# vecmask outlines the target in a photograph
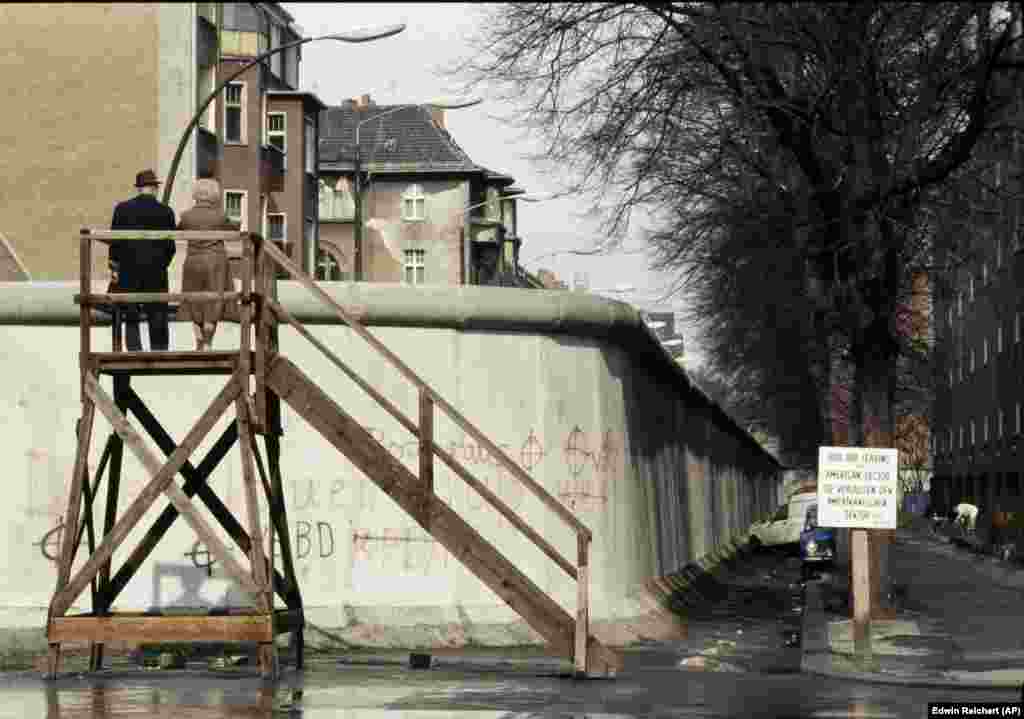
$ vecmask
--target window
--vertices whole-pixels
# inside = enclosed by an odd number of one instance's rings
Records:
[[[947,310],[947,322],[948,326],[952,327],[953,317],[953,309],[951,305]]]
[[[268,213],[267,218],[267,236],[269,240],[287,242],[287,234],[286,213]]]
[[[974,278],[973,273],[968,275],[968,293],[969,301],[975,301],[975,282]]]
[[[270,49],[278,48],[282,44],[281,37],[281,29],[280,25],[272,23],[270,27]],[[282,65],[282,53],[277,53],[271,56],[271,72],[279,78],[283,78]]]
[[[304,125],[305,135],[305,172],[312,174],[316,174],[317,170],[316,163],[316,135],[314,121],[308,116],[306,116]]]
[[[948,444],[947,448],[951,453],[955,449],[954,436],[954,432],[953,428],[948,428]]]
[[[319,281],[336,281],[341,279],[341,270],[336,261],[331,254],[319,248],[317,252],[316,274],[315,278]]]
[[[984,418],[983,425],[983,442],[987,444],[989,437],[989,416],[986,414]]]
[[[952,368],[950,368],[948,373],[948,377],[949,385],[952,389],[953,386],[954,380],[954,372]]]
[[[1003,242],[1002,237],[998,237],[995,244],[996,250],[996,265],[997,269],[1002,268],[1003,262]]]
[[[962,318],[963,315],[963,295],[962,291],[957,293],[957,315]]]
[[[247,231],[248,227],[247,222],[247,194],[245,191],[229,190],[224,192],[224,207],[225,213],[230,220],[240,225],[240,231]]]
[[[425,219],[425,198],[422,187],[416,183],[408,187],[402,196],[402,209],[401,213],[402,219],[412,221],[421,221]]]
[[[965,435],[964,426],[960,426],[959,440],[960,440],[959,444],[961,449],[963,449],[965,445],[964,446]]]
[[[197,86],[197,107],[203,103],[210,95],[216,86],[217,65],[215,64],[208,67],[202,67],[198,69]],[[199,126],[211,132],[216,132],[216,103],[212,101],[202,115]]]
[[[961,362],[958,365],[958,377],[960,382],[963,382],[963,372],[964,364],[961,358]]]
[[[280,112],[273,112],[267,114],[267,132],[268,144],[273,146],[280,150],[284,155],[285,169],[287,166],[287,118],[286,113]]]
[[[224,102],[225,111],[224,126],[224,137],[226,143],[245,144],[245,83],[229,83],[225,89]]]
[[[981,274],[981,282],[982,286],[987,286],[989,282],[988,265],[987,261],[982,263]]]
[[[319,180],[319,219],[333,220],[350,219],[354,218],[354,196],[351,191],[351,187],[347,178],[342,177],[337,180]]]
[[[973,374],[976,370],[976,353],[974,348],[972,347],[970,351],[970,359],[969,372]]]
[[[1002,323],[1001,321],[997,323],[996,336],[996,348],[997,354],[1001,354],[1003,351],[1003,332]]]
[[[1005,428],[1005,413],[1001,408],[998,412],[997,427],[998,437],[1001,438],[1003,437]]]
[[[969,433],[970,445],[973,447],[976,441],[975,424],[975,420],[970,420],[969,427]]]
[[[404,281],[408,284],[423,284],[425,280],[425,250],[420,249],[404,250]]]
[[[987,337],[983,339],[983,351],[982,366],[986,366],[988,362],[989,345]]]

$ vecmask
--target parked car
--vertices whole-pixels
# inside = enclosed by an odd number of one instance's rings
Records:
[[[807,507],[804,528],[800,536],[800,554],[802,562],[802,575],[805,582],[818,570],[833,567],[836,553],[835,533],[832,528],[819,527],[818,522],[818,504],[814,503]]]
[[[817,503],[817,490],[795,492],[770,520],[753,524],[750,530],[752,544],[766,546],[781,546],[790,545],[793,549],[797,548],[805,522],[807,507],[813,503]]]

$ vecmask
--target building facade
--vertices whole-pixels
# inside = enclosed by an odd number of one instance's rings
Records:
[[[317,191],[319,113],[325,106],[314,94],[300,91],[301,46],[285,50],[248,69],[226,86],[205,114],[198,131],[202,137],[199,155],[200,173],[217,177],[223,187],[226,212],[245,229],[271,239],[283,241],[288,255],[308,273],[313,271],[318,236]],[[204,70],[203,88],[211,88],[237,72],[264,51],[299,40],[303,35],[291,16],[275,3],[227,3],[218,5],[222,26],[218,65]]]
[[[523,192],[513,186],[513,179],[475,164],[457,144],[446,128],[444,111],[412,105],[377,106],[367,94],[321,113],[319,207],[321,252],[318,258],[317,279],[423,284],[469,284],[531,286],[537,284],[519,269],[516,196]],[[361,211],[364,229],[360,238],[356,230],[357,205],[355,176],[358,167],[362,174]]]
[[[78,246],[73,240],[80,226],[109,226],[114,204],[132,196],[135,173],[150,166],[162,180],[168,173],[182,133],[202,101],[232,67],[274,43],[282,44],[301,33],[277,3],[77,3],[73,4],[2,4],[0,13],[0,85],[11,106],[0,128],[0,257],[0,279],[68,280],[79,276]],[[271,107],[286,114],[291,127],[302,129],[307,118],[314,122],[314,139],[319,105],[312,96],[297,94],[300,54],[294,49],[241,77],[242,89],[230,89],[205,112],[201,129],[193,133],[179,163],[170,201],[178,215],[191,206],[192,181],[199,176],[217,176],[228,190],[225,208],[257,232],[275,208],[305,217],[309,211],[297,204],[295,187],[315,187],[315,142],[312,180],[302,168],[303,151],[293,152],[288,172],[274,174],[273,151],[265,151],[266,118]],[[315,247],[316,216],[310,229],[302,222],[292,223],[287,238],[297,257],[305,247]],[[94,252],[94,271],[101,277],[106,271],[105,251]],[[171,269],[172,283],[179,274],[186,251],[180,250]],[[223,132],[243,131],[234,144]]]
[[[984,193],[951,208],[948,231],[960,231],[970,240],[962,259],[949,276],[946,291],[937,296],[934,320],[941,353],[940,379],[936,402],[932,448],[935,468],[932,484],[932,505],[945,510],[964,500],[977,504],[988,518],[995,512],[1024,510],[1021,497],[1024,456],[1024,346],[1024,237],[1021,171],[1024,166],[1024,143],[1018,137],[989,149],[994,155],[986,181],[998,193]]]

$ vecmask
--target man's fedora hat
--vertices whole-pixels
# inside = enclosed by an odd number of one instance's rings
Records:
[[[137,188],[160,185],[161,183],[157,178],[155,174],[150,168],[141,172],[136,175],[135,186]]]

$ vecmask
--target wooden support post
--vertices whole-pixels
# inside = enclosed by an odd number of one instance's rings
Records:
[[[275,522],[281,548],[282,566],[285,578],[290,587],[286,601],[288,608],[302,613],[303,605],[301,594],[295,571],[293,555],[288,531],[287,512],[284,501],[283,482],[280,470],[280,398],[275,393],[267,391],[268,431],[264,436],[267,459],[267,466],[274,498],[274,506],[271,510],[271,519]],[[296,657],[296,667],[301,670],[304,665],[304,623],[300,623],[298,628],[292,632]]]
[[[115,431],[111,436],[111,456],[106,497],[106,504],[103,535],[105,539],[112,530],[117,518],[121,472],[123,465],[123,454],[124,444],[120,436]],[[132,392],[130,384],[130,376],[124,375],[113,375],[113,383],[115,404],[122,412],[126,412],[128,399]],[[101,593],[106,594],[109,589],[111,565],[109,560],[102,565],[100,572],[100,581]]]
[[[266,391],[265,378],[267,358],[267,340],[269,308],[267,303],[268,293],[268,272],[269,258],[262,248],[262,240],[256,242],[255,251],[255,291],[256,301],[254,318],[256,341],[254,357],[255,393],[255,405],[256,415],[253,419],[253,423],[259,433],[266,432]]]
[[[83,295],[83,302],[80,307],[80,395],[85,402],[85,376],[91,366],[91,319],[92,303],[84,300],[91,292],[92,268],[92,242],[89,229],[81,229],[79,241],[80,261],[80,293]]]
[[[238,362],[238,374],[242,391],[242,397],[247,403],[252,401],[250,388],[252,383],[250,374],[251,366],[252,330],[253,306],[252,282],[253,268],[253,242],[250,236],[245,236],[242,244],[243,254],[241,266],[240,342],[240,352]],[[244,443],[244,437],[240,437]]]
[[[434,474],[433,469],[434,461],[433,436],[434,404],[429,394],[424,388],[420,388],[419,395],[419,477],[423,494],[422,503],[422,511],[425,528],[429,531],[430,516],[429,509],[433,500],[434,490]]]
[[[248,404],[240,394],[236,401],[237,422],[241,455],[244,495],[249,523],[249,533],[251,541],[250,561],[254,582],[261,588],[261,592],[257,597],[257,605],[261,612],[271,614],[273,609],[272,587],[268,584],[266,567],[262,544],[262,535],[256,479],[254,475],[251,441],[252,433]],[[272,677],[276,675],[276,657],[275,644],[260,643],[259,652],[260,673],[265,677]]]
[[[95,404],[83,395],[83,415],[77,426],[78,444],[62,535],[62,543],[56,588],[49,610],[49,620],[63,615],[66,609],[58,604],[57,599],[68,584],[78,537],[77,528],[83,493],[83,484],[88,481],[87,472],[87,459],[95,412]],[[50,643],[48,656],[47,677],[56,678],[60,664],[60,643]],[[83,378],[87,375],[83,367]]]
[[[575,674],[579,678],[586,678],[589,667],[588,653],[589,619],[589,551],[590,537],[581,534],[577,536],[578,552],[577,583],[577,611],[575,624],[574,653]]]
[[[851,529],[851,550],[853,609],[853,633],[855,656],[863,662],[871,659],[871,598],[870,555],[868,533],[866,529]]]
[[[166,464],[160,468],[158,461],[151,480],[135,499],[91,557],[62,591],[57,593],[51,605],[56,616],[61,616],[95,575],[102,564],[110,559],[114,551],[123,541],[160,494],[171,486],[175,475],[183,463],[216,422],[238,393],[237,377],[233,377],[198,421]],[[90,397],[102,411],[115,430],[139,458],[148,464],[155,459],[141,438],[130,425],[114,403],[90,375],[87,379],[86,388]],[[237,565],[232,558],[228,557],[229,561]],[[181,499],[187,502],[181,494]]]

